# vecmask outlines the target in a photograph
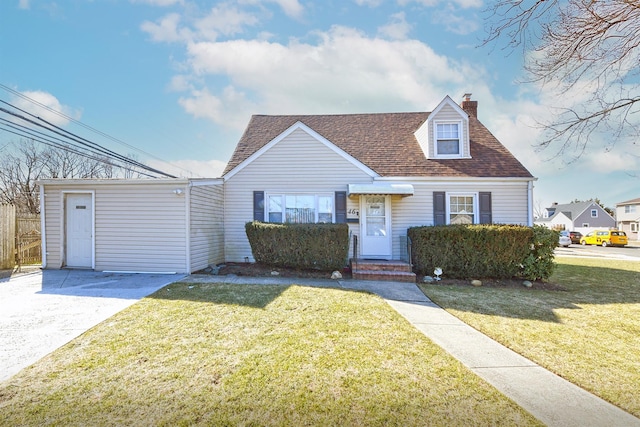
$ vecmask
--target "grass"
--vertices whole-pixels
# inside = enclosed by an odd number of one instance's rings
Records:
[[[463,286],[420,285],[424,292],[435,302],[465,322],[519,353],[572,382],[635,415],[640,418],[640,292],[640,262],[596,259],[566,258],[556,258],[558,266],[550,281],[560,286],[562,290],[535,290],[523,288],[498,288]]]
[[[538,421],[428,340],[376,295],[326,288],[173,283],[99,325],[0,385],[0,425],[282,425],[539,425]]]

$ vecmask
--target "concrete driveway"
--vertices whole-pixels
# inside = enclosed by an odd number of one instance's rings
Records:
[[[34,269],[25,273],[0,275],[0,382],[5,380],[81,334],[85,331],[168,284],[184,278],[186,275],[108,273],[80,270],[45,270]]]

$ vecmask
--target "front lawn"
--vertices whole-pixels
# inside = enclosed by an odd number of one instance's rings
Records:
[[[640,262],[573,258],[556,258],[558,268],[550,280],[560,288],[555,290],[528,289],[523,287],[491,287],[420,285],[427,296],[460,319],[524,356],[640,418]]]
[[[170,285],[106,321],[0,385],[0,425],[292,425],[402,425],[539,425],[538,421],[432,343],[377,296],[364,293],[325,288],[177,283]]]

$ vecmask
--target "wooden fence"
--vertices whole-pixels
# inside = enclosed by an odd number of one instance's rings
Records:
[[[16,261],[18,265],[38,264],[42,262],[41,226],[40,215],[33,215],[31,216],[18,216],[16,219],[16,233],[17,257]]]
[[[15,206],[12,205],[0,204],[0,269],[9,269],[15,267],[16,255],[16,238],[16,220]]]
[[[11,269],[17,266],[42,263],[41,240],[41,224],[39,215],[33,215],[17,216],[14,205],[0,205],[0,269]]]

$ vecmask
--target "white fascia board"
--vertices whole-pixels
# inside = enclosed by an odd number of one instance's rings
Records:
[[[227,180],[243,169],[267,151],[298,129],[302,130],[335,152],[368,175],[374,178],[379,176],[377,173],[352,156],[347,153],[306,125],[298,120],[297,122],[254,153],[222,177]]]
[[[396,176],[392,176],[388,177],[375,177],[373,182],[383,182],[387,181],[413,183],[414,182],[446,182],[457,183],[480,182],[502,182],[506,183],[513,182],[511,183],[534,181],[539,179],[535,177],[461,177],[439,176],[425,177],[427,176],[408,176],[404,177]]]
[[[49,179],[44,179],[37,181],[39,184],[48,185],[89,185],[93,186],[100,185],[160,185],[164,184],[179,185],[187,185],[191,181],[187,178],[154,178],[120,179],[93,179],[89,178],[85,179],[76,179],[54,178]]]
[[[468,113],[463,110],[461,106],[459,106],[455,101],[454,102],[448,94],[429,115],[426,121],[431,121],[437,114],[445,105],[450,105],[460,114],[463,119],[468,121]]]

